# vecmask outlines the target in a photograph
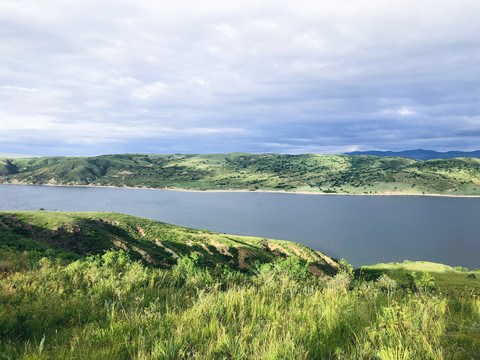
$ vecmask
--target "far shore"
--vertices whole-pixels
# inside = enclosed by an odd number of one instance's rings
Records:
[[[195,192],[204,193],[208,192],[213,193],[274,193],[291,194],[314,195],[326,195],[355,196],[417,196],[440,197],[463,198],[480,198],[480,195],[459,195],[434,193],[424,194],[420,193],[398,192],[386,192],[370,193],[366,194],[362,193],[328,193],[318,192],[298,191],[276,190],[266,190],[258,189],[254,190],[244,189],[227,189],[223,190],[217,189],[207,190],[189,189],[174,187],[155,188],[136,186],[131,187],[127,186],[97,185],[87,184],[89,185],[67,185],[51,183],[41,184],[30,184],[22,182],[0,183],[0,185],[11,185],[34,186],[68,187],[91,188],[101,188],[124,189],[152,190],[186,192]]]

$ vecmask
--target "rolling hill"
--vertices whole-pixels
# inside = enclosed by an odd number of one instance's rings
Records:
[[[141,260],[147,265],[158,267],[169,268],[176,264],[179,258],[194,253],[198,255],[200,265],[213,268],[219,265],[226,265],[234,269],[248,270],[254,263],[272,263],[275,259],[296,256],[308,261],[311,272],[318,275],[326,274],[331,275],[336,273],[339,266],[337,262],[320,252],[292,242],[222,234],[176,226],[144,218],[114,213],[87,213],[43,212],[0,212],[0,244],[16,251],[32,251],[73,259],[90,255],[101,254],[110,249],[122,249],[133,259]]]
[[[9,184],[88,185],[99,186],[138,187],[201,190],[251,190],[359,194],[427,194],[480,195],[480,158],[460,158],[440,160],[421,161],[399,157],[356,156],[346,155],[319,155],[311,154],[297,155],[233,153],[227,154],[193,155],[153,155],[139,154],[105,155],[93,157],[53,157],[22,159],[0,159],[0,183]]]

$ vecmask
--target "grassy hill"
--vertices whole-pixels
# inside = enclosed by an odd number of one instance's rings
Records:
[[[407,261],[400,263],[381,263],[370,266],[363,266],[355,270],[356,276],[368,280],[373,280],[378,279],[383,273],[400,283],[405,283],[409,281],[409,274],[415,273],[416,278],[420,279],[426,271],[432,276],[437,288],[442,291],[446,292],[451,291],[458,291],[466,288],[480,291],[480,269],[475,269],[470,272],[467,268],[459,267],[452,267],[447,265],[423,261]]]
[[[297,256],[308,262],[310,270],[316,274],[335,274],[338,269],[338,263],[322,253],[296,243],[285,241],[214,233],[207,230],[198,230],[176,226],[149,219],[115,213],[88,213],[40,212],[0,212],[0,244],[19,251],[36,251],[45,256],[50,254],[57,258],[74,259],[89,255],[101,254],[110,249],[123,249],[133,260],[140,260],[147,265],[169,268],[177,263],[178,258],[194,253],[198,255],[198,265],[214,268],[220,265],[226,265],[233,269],[248,269],[255,263],[271,263],[277,258]],[[4,262],[3,267],[8,267]]]
[[[421,277],[392,278],[381,274],[386,266],[374,269],[370,279],[363,275],[354,279],[349,268],[334,262],[322,254],[294,243],[213,233],[203,230],[188,229],[142,218],[112,213],[0,212],[0,359],[293,359],[480,359],[480,293],[473,287],[444,292],[425,274]],[[409,263],[406,272],[441,269],[439,264]]]
[[[294,191],[326,193],[373,194],[398,193],[411,194],[433,194],[480,195],[480,158],[463,158],[423,161],[392,157],[305,154],[301,155],[258,154],[233,153],[228,154],[194,155],[148,155],[138,154],[106,155],[94,157],[54,157],[23,159],[0,159],[0,183],[118,186],[160,188],[177,188],[201,190],[247,190]]]

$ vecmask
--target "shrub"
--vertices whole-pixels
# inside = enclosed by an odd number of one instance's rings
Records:
[[[203,268],[199,266],[198,261],[198,254],[194,253],[191,253],[190,256],[183,256],[177,260],[177,264],[173,266],[172,271],[172,275],[176,282],[180,285],[184,284],[195,285],[205,285],[213,280],[208,270]]]
[[[294,281],[299,281],[307,278],[310,273],[307,261],[295,256],[292,256],[285,259],[279,259],[274,262],[276,263],[266,263],[262,264],[256,263],[252,268],[253,273],[256,275],[257,281],[260,285],[271,286],[277,284],[286,283]]]
[[[390,294],[396,289],[397,285],[396,281],[392,279],[385,274],[382,274],[376,281],[376,286],[381,290]]]
[[[421,279],[417,281],[417,288],[421,289],[424,291],[432,291],[436,290],[436,285],[433,276],[428,272],[424,272],[423,271]]]
[[[343,272],[341,272],[336,275],[328,280],[326,284],[327,288],[339,290],[348,290],[353,278],[350,274]]]

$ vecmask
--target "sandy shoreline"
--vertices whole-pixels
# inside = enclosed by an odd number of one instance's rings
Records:
[[[391,192],[387,192],[363,194],[341,193],[326,193],[302,191],[270,190],[265,190],[259,189],[255,190],[241,189],[215,190],[207,190],[189,189],[173,187],[165,188],[154,188],[135,186],[137,187],[103,185],[78,185],[46,184],[30,184],[20,182],[16,183],[0,183],[0,185],[13,185],[36,186],[65,187],[96,188],[128,189],[149,190],[171,191],[184,192],[213,193],[270,193],[293,194],[309,195],[344,196],[412,196],[435,197],[467,198],[480,198],[480,195],[464,195],[442,194],[427,194],[413,193]]]

